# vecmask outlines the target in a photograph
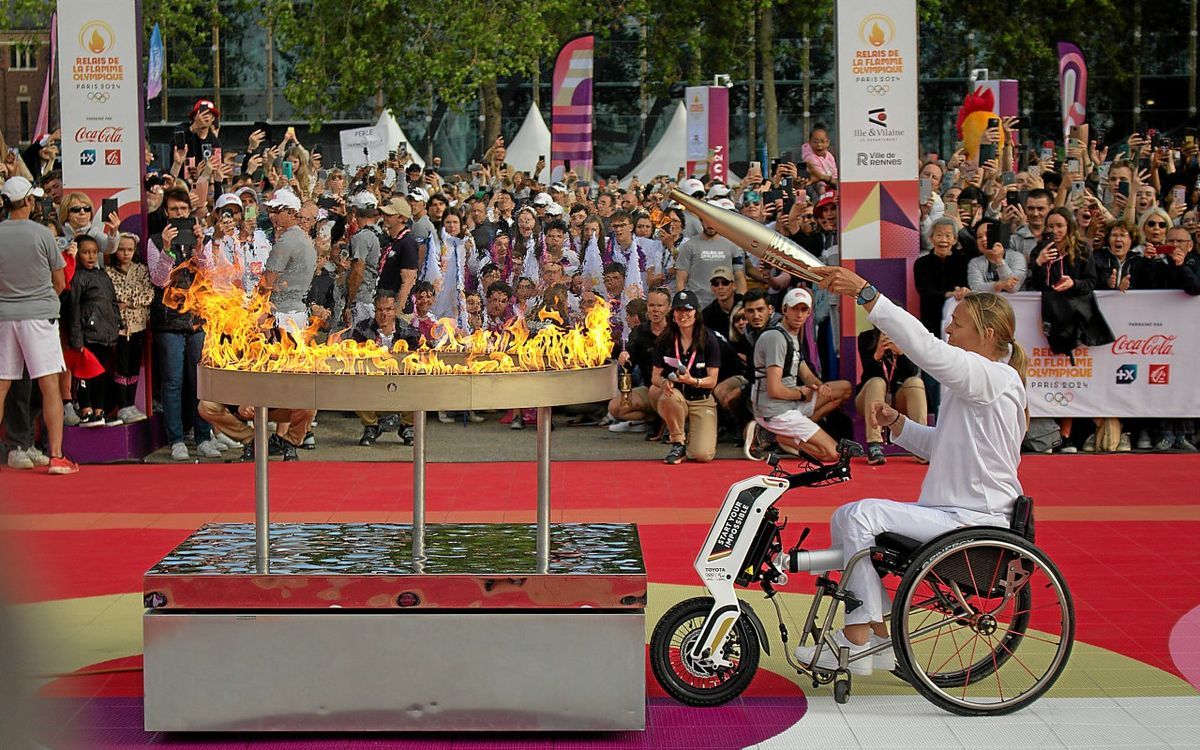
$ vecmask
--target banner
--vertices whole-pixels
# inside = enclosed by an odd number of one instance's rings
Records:
[[[141,32],[140,3],[123,0],[58,0],[59,99],[64,189],[85,191],[98,207],[104,198],[116,197],[122,219],[141,213],[145,150],[143,140],[144,89],[141,82]]]
[[[34,132],[34,138],[40,138],[50,132],[49,119],[49,112],[51,100],[51,84],[55,68],[58,45],[57,34],[57,13],[52,13],[50,27],[50,53],[49,64],[46,71],[42,92],[37,123]]]
[[[729,138],[729,94],[727,88],[715,86],[686,87],[684,99],[687,105],[687,125],[686,172],[691,177],[703,177],[708,175],[725,183],[729,182],[728,160]]]
[[[1031,292],[1005,295],[1014,308],[1017,324],[1017,339],[1029,354],[1028,401],[1031,417],[1200,417],[1200,328],[1194,322],[1200,318],[1200,298],[1188,296],[1179,290],[1121,292],[1111,291],[1096,292],[1097,301],[1116,339],[1113,343],[1096,347],[1081,347],[1076,350],[1074,366],[1067,356],[1053,354],[1042,331],[1041,293]],[[956,302],[949,299],[942,318],[947,322]]]
[[[151,100],[157,97],[162,91],[162,79],[164,67],[164,44],[159,26],[156,22],[152,30],[150,40],[148,58],[147,89],[146,100]]]
[[[389,116],[386,110],[375,125],[343,130],[339,132],[342,162],[349,170],[355,170],[359,167],[388,160],[389,138],[388,125],[384,118]]]
[[[568,165],[584,181],[593,181],[593,144],[592,140],[594,35],[588,34],[569,40],[562,48],[557,57],[553,73],[551,127],[551,151],[550,174],[553,181],[561,180]]]
[[[992,92],[995,105],[995,113],[1001,117],[1019,117],[1019,86],[1018,81],[1010,79],[996,79],[996,80],[977,81],[976,88],[983,88]]]
[[[1086,110],[1087,69],[1082,51],[1074,44],[1067,42],[1058,42],[1057,47],[1059,58],[1059,72],[1062,124],[1064,140],[1068,137],[1071,127],[1081,125],[1085,122]]]
[[[917,18],[915,0],[838,0],[836,5],[837,77],[837,146],[840,198],[839,202],[840,244],[842,259],[906,258],[911,262],[919,252],[919,204],[918,175],[920,168],[917,113],[918,89]]]

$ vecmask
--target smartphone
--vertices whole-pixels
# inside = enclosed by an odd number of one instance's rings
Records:
[[[337,202],[332,194],[324,194],[317,200],[317,207],[320,209],[324,209],[328,210],[337,206]]]
[[[1186,199],[1186,189],[1184,185],[1175,185],[1172,189],[1173,200],[1174,204],[1182,204]]]
[[[1182,144],[1185,146],[1191,146],[1195,144],[1197,128],[1185,128]]]
[[[933,187],[931,178],[920,178],[920,192],[919,203],[923,205],[931,199]]]
[[[1069,158],[1067,164],[1067,172],[1073,174],[1079,172],[1081,168],[1080,160],[1077,158]]]
[[[960,216],[965,215],[972,216],[975,208],[975,202],[971,200],[961,200],[957,203]]]
[[[1086,189],[1084,180],[1072,180],[1070,192],[1073,197],[1077,197],[1083,195]]]
[[[769,167],[770,171],[769,174],[774,175],[780,163],[780,158],[773,158],[770,160]]]
[[[1121,195],[1128,199],[1130,190],[1130,183],[1125,180],[1119,180],[1117,187],[1117,192]]]
[[[996,159],[998,151],[995,143],[981,143],[979,147],[978,162],[981,167],[988,161]]]
[[[1006,186],[1015,184],[1016,180],[1016,176],[1015,172],[1010,170],[1003,173],[1001,177],[1002,184]]]
[[[1009,190],[1006,195],[1006,205],[1011,206],[1021,206],[1021,199],[1019,191],[1015,190]]]
[[[285,179],[289,180],[293,179],[294,175],[293,165],[290,160],[284,160],[282,163],[282,173]]]
[[[782,190],[774,189],[765,192],[762,196],[764,204],[771,204],[778,200],[784,199],[784,194]]]
[[[209,160],[212,156],[214,152],[214,146],[210,143],[201,143],[201,155],[205,161]]]
[[[544,154],[540,154],[538,158],[539,162],[544,162],[546,157],[545,156]]]
[[[172,243],[172,247],[179,247],[190,248],[194,246],[196,242],[196,238],[194,234],[194,219],[190,218],[172,218],[168,220],[168,225],[175,227],[177,231],[177,235]]]
[[[389,150],[388,155],[388,160],[391,161],[396,159],[397,155],[397,151],[395,150]]]
[[[186,135],[184,131],[180,130],[175,130],[172,135],[173,149],[181,149],[186,148]]]
[[[1054,158],[1055,150],[1055,142],[1051,140],[1048,140],[1043,142],[1040,152],[1040,161],[1049,161]]]
[[[41,201],[41,214],[43,219],[47,219],[54,215],[55,211],[55,205],[52,197],[46,196]]]
[[[285,133],[285,140],[297,141],[296,131],[294,126],[289,126]]]
[[[102,202],[101,216],[100,217],[102,221],[107,221],[110,214],[117,212],[118,208],[118,200],[114,197],[104,198]]]
[[[571,161],[568,159],[564,159],[563,163],[564,167],[564,172],[569,172],[571,169]]]
[[[258,207],[256,203],[251,203],[244,208],[244,217],[248,222],[253,223],[257,220],[258,214]]]
[[[402,156],[407,156],[409,150],[407,142],[400,142],[398,150],[398,154]]]

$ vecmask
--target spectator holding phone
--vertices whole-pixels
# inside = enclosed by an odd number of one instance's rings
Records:
[[[974,292],[1012,293],[1021,290],[1027,274],[1027,265],[1024,256],[1019,252],[1011,248],[1006,248],[1000,240],[1001,223],[995,219],[985,218],[974,225],[973,232],[980,254],[969,261],[967,267],[967,286]]]
[[[1018,206],[1008,205],[1003,212],[1003,218],[1010,227],[1009,247],[1019,252],[1025,257],[1028,268],[1034,250],[1039,244],[1045,228],[1045,222],[1053,203],[1053,198],[1050,192],[1042,188],[1035,188],[1028,191],[1023,204]]]
[[[1134,251],[1140,240],[1140,231],[1128,222],[1122,221],[1111,225],[1106,232],[1103,247],[1095,252],[1095,259],[1098,277],[1104,288],[1126,292],[1130,290],[1155,288],[1157,280],[1153,263],[1139,253]]]
[[[183,148],[188,165],[201,165],[222,149],[218,134],[218,121],[221,113],[212,101],[205,99],[198,99],[189,114],[188,122],[182,124],[175,129],[174,144],[177,150]]]
[[[93,202],[87,194],[73,191],[65,194],[57,213],[62,219],[62,236],[74,238],[81,234],[86,235],[95,240],[101,249],[102,256],[115,252],[117,245],[117,228],[120,220],[114,213],[108,217],[97,217]],[[103,266],[103,258],[99,262]]]
[[[1154,259],[1161,249],[1168,254],[1170,249],[1165,247],[1168,228],[1172,226],[1172,222],[1166,211],[1156,206],[1153,206],[1140,215],[1138,222],[1138,227],[1144,240],[1142,247],[1142,254],[1148,258]]]
[[[882,427],[875,420],[871,405],[877,402],[888,403],[914,423],[924,426],[927,422],[928,408],[924,383],[916,365],[911,362],[895,342],[877,328],[873,327],[858,335],[859,358],[862,365],[862,375],[855,403],[858,413],[866,417],[868,464],[879,465],[887,463],[883,451]]]

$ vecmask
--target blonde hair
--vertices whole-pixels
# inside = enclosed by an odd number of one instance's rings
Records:
[[[315,174],[312,168],[311,155],[305,148],[297,145],[288,150],[284,158],[288,160],[294,157],[300,161],[294,176],[300,188],[299,196],[302,200],[311,198],[313,189],[315,185]]]
[[[1005,354],[1011,346],[1011,354],[1007,360],[1007,364],[1017,371],[1023,385],[1025,385],[1028,362],[1027,354],[1021,345],[1017,342],[1015,332],[1015,315],[1011,305],[1002,295],[990,292],[975,292],[965,296],[962,301],[971,321],[981,338],[985,338],[987,329],[992,329],[997,353]]]
[[[80,203],[86,205],[93,213],[93,221],[95,216],[94,204],[90,197],[85,193],[77,191],[65,192],[58,208],[58,215],[63,224],[67,224],[68,210],[73,203]]]

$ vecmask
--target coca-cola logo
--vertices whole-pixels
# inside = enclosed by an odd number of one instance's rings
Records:
[[[1177,337],[1173,335],[1156,334],[1145,338],[1134,338],[1124,335],[1118,336],[1111,346],[1112,353],[1116,355],[1137,355],[1148,356],[1152,355],[1167,356],[1172,356],[1174,352],[1174,344]]]
[[[79,128],[74,136],[77,143],[119,143],[123,141],[123,127],[115,126],[107,126],[102,128],[91,129],[84,127]]]

